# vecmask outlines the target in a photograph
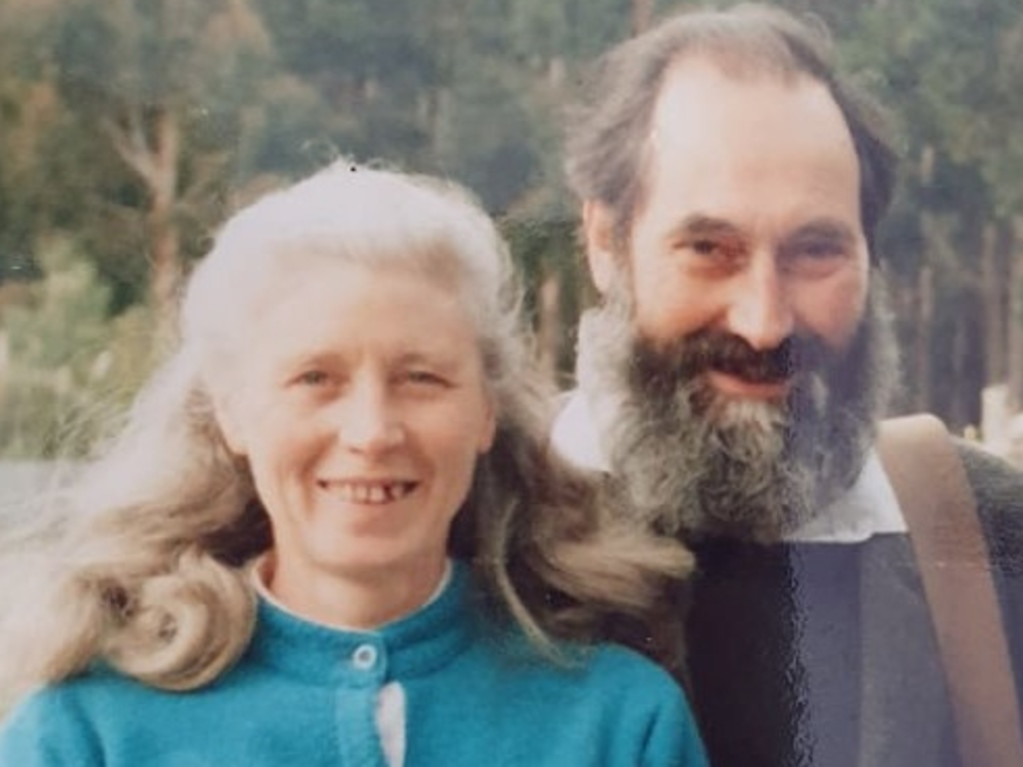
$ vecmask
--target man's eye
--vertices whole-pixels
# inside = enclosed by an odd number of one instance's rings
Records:
[[[720,244],[716,240],[702,239],[692,240],[689,246],[692,251],[698,255],[705,256],[717,256],[722,254],[723,250]]]
[[[742,243],[735,240],[716,237],[696,237],[682,243],[683,248],[700,259],[723,265],[731,265],[741,261],[744,253],[744,247]]]
[[[818,260],[837,257],[843,254],[841,248],[832,243],[826,242],[818,242],[814,243],[807,243],[801,246],[796,253],[798,257],[814,260]]]
[[[743,259],[743,250],[741,244],[716,237],[694,237],[681,241],[677,247],[682,257],[682,263],[691,268],[699,270],[701,274],[716,274],[723,271],[729,273],[739,267]]]
[[[329,377],[326,372],[319,370],[312,370],[301,373],[296,379],[296,382],[305,386],[321,386],[325,384],[329,381]]]
[[[826,276],[841,266],[844,262],[847,252],[841,245],[827,241],[801,243],[783,256],[783,263],[789,272],[811,276]]]

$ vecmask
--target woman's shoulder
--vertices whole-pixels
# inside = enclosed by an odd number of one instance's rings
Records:
[[[607,642],[588,644],[571,641],[556,641],[545,650],[519,632],[511,631],[505,636],[492,661],[502,676],[502,683],[543,691],[541,697],[549,701],[569,699],[576,705],[583,701],[602,716],[611,713],[628,712],[625,716],[637,722],[664,719],[689,723],[692,717],[684,691],[678,683],[665,669],[649,658],[623,645]]]
[[[0,724],[0,765],[31,766],[105,764],[105,756],[114,751],[122,757],[117,763],[140,764],[145,761],[131,756],[161,748],[161,738],[173,738],[174,732],[193,731],[213,714],[232,706],[236,708],[246,691],[233,684],[220,684],[206,687],[196,694],[159,689],[104,667],[96,667],[83,674],[51,685],[38,688],[22,697]],[[209,694],[215,690],[227,691],[227,695]]]
[[[627,678],[646,687],[674,691],[679,689],[677,683],[666,670],[649,658],[630,648],[616,643],[604,642],[588,646],[568,645],[568,652],[572,657],[579,658],[595,678],[615,682]]]
[[[702,767],[706,762],[696,725],[684,692],[670,674],[651,660],[628,648],[610,643],[588,644],[555,640],[546,648],[513,628],[494,637],[498,641],[478,643],[445,670],[444,686],[475,702],[476,721],[494,721],[493,726],[530,734],[529,739],[543,743],[548,764],[597,764],[634,767]],[[431,706],[462,706],[430,690]]]
[[[131,683],[104,672],[89,673],[83,676],[37,689],[26,694],[18,701],[0,725],[0,764],[23,765],[50,764],[97,763],[99,744],[96,735],[96,723],[100,716],[117,716],[117,708],[110,709],[109,702],[120,698],[122,694],[111,694],[115,689],[130,688]]]
[[[616,644],[602,644],[594,647],[589,664],[594,682],[603,692],[614,696],[615,705],[623,719],[629,719],[647,732],[643,764],[706,765],[706,758],[695,720],[684,691],[678,683],[666,670],[650,659],[631,649]]]
[[[583,651],[582,658],[589,686],[603,690],[613,691],[619,705],[636,708],[651,715],[661,715],[683,719],[690,719],[688,703],[684,692],[676,680],[663,668],[652,660],[629,648],[616,644],[606,643],[596,645]]]
[[[14,727],[34,726],[38,724],[59,723],[66,719],[82,722],[88,720],[90,712],[100,710],[111,714],[119,706],[132,707],[137,704],[138,698],[147,696],[147,688],[134,680],[103,668],[97,668],[58,683],[42,686],[26,692],[15,704],[6,719],[2,722],[4,731]]]
[[[687,767],[705,765],[706,759],[694,717],[683,689],[669,673],[651,659],[627,647],[609,642],[589,646],[571,645],[567,647],[567,663],[552,663],[552,671],[567,688],[566,693],[580,721],[600,722],[616,734],[608,737],[602,746],[617,757],[609,759],[608,764],[678,765]],[[599,728],[582,728],[591,732]]]
[[[528,636],[520,627],[507,625],[488,626],[478,635],[477,650],[482,649],[498,668],[509,669],[522,680],[537,675],[555,684],[560,681],[574,688],[605,688],[617,690],[624,685],[646,698],[653,694],[669,698],[676,698],[682,695],[681,689],[673,677],[653,660],[626,646],[612,642],[585,643],[574,640],[549,638],[545,641]]]

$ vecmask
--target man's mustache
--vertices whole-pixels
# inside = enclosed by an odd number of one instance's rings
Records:
[[[635,372],[650,379],[669,379],[674,383],[691,380],[703,373],[714,371],[731,375],[751,383],[773,383],[784,382],[799,372],[819,369],[831,356],[830,351],[822,341],[812,336],[789,336],[774,348],[762,350],[755,349],[742,337],[725,331],[705,329],[668,343],[654,343],[645,339],[637,343],[635,350]]]

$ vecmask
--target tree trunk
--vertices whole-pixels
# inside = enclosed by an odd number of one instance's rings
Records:
[[[2,328],[0,328],[0,407],[1,409],[5,399],[10,363],[9,340],[8,333]]]
[[[932,268],[928,265],[922,265],[918,274],[916,297],[916,341],[914,345],[916,386],[911,405],[915,412],[932,410],[931,375],[931,364],[932,330],[934,318],[934,278]]]
[[[179,199],[178,172],[181,150],[179,118],[168,104],[152,107],[149,112],[140,105],[126,106],[120,120],[111,119],[103,121],[102,125],[120,157],[135,171],[143,183],[149,199],[149,209],[146,216],[149,243],[150,278],[149,298],[156,317],[157,344],[171,338],[176,323],[175,298],[181,274],[177,209]]]
[[[549,380],[555,380],[560,356],[562,339],[561,306],[561,276],[559,271],[554,270],[544,277],[540,285],[538,295],[538,328],[537,333],[540,367]]]
[[[1017,412],[1023,402],[1023,215],[1014,220],[1010,247],[1011,261],[1009,273],[1009,323],[1007,336],[1008,376],[1008,403],[1011,412]]]
[[[1006,292],[1006,271],[1004,267],[1004,259],[1000,258],[998,232],[995,225],[988,223],[983,228],[981,247],[981,294],[983,309],[983,341],[985,364],[985,386],[1004,382],[1008,374]]]
[[[176,309],[175,300],[181,275],[181,267],[179,253],[180,237],[176,216],[176,204],[178,193],[178,168],[180,153],[180,131],[177,118],[168,108],[161,108],[154,122],[153,173],[149,183],[151,206],[149,213],[149,225],[151,256],[151,298],[157,317],[157,329],[161,336],[171,332],[176,322]]]

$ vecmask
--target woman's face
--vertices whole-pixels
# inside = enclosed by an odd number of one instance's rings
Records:
[[[218,416],[232,449],[247,457],[260,497],[272,521],[276,566],[275,581],[284,576],[293,588],[325,574],[361,580],[400,577],[421,578],[442,568],[450,523],[467,495],[477,456],[491,447],[496,422],[485,384],[474,326],[454,291],[410,272],[323,261],[302,273],[288,276],[252,318],[234,389],[218,398]]]

